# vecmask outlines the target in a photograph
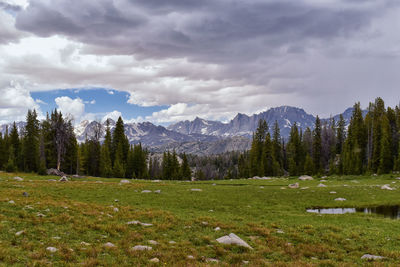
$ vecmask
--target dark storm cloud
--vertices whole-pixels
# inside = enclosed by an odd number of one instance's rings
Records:
[[[72,3],[66,0],[48,1],[32,0],[27,9],[18,14],[16,25],[19,29],[43,36],[60,34],[97,47],[105,53],[116,54],[134,54],[139,57],[152,58],[185,57],[196,61],[209,62],[224,62],[252,60],[261,56],[267,56],[283,46],[300,47],[309,40],[322,40],[327,41],[339,37],[345,37],[355,33],[367,25],[374,14],[379,15],[381,10],[375,8],[367,9],[345,4],[339,7],[310,4],[302,1],[244,1],[222,0],[205,1],[181,0],[164,1],[159,0],[121,1],[85,1]]]
[[[21,7],[17,5],[14,5],[0,1],[0,9],[6,10],[6,11],[14,13],[19,12],[21,9]]]

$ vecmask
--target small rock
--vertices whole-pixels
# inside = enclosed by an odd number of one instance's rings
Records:
[[[114,202],[119,202],[119,200],[117,199],[115,199]]]
[[[152,245],[158,245],[159,243],[157,241],[153,240],[149,240],[148,243]]]
[[[138,245],[134,247],[133,246],[132,250],[137,251],[152,250],[152,247],[148,246]]]
[[[68,178],[65,176],[62,177],[62,179],[61,177],[59,181],[62,182],[68,182]]]
[[[212,258],[208,258],[207,257],[206,262],[211,263],[218,263],[219,261],[219,260]]]
[[[10,204],[15,204],[15,201],[11,200],[7,202]]]
[[[384,185],[380,187],[382,188],[380,189],[386,190],[390,190],[391,191],[396,189],[392,188],[388,185]]]
[[[188,254],[187,259],[194,260],[196,258],[194,256],[190,255],[189,256]]]
[[[62,238],[58,236],[54,236],[53,238],[52,236],[52,239],[59,240]]]
[[[116,247],[113,243],[109,242],[108,242],[104,244],[104,247],[108,248],[112,248]]]
[[[249,261],[247,261],[243,260],[242,263],[246,265],[249,264]]]
[[[152,182],[158,183],[162,181],[160,180],[153,180]]]
[[[296,184],[289,184],[288,187],[292,189],[296,189],[299,188],[299,183],[294,183]]]
[[[301,190],[305,190],[309,188],[310,187],[302,187]]]
[[[145,190],[141,191],[141,193],[151,193],[153,191],[148,190]]]
[[[17,236],[19,236],[25,233],[25,232],[26,231],[22,230],[14,234]]]
[[[139,221],[131,221],[126,224],[131,225],[131,224],[136,225],[147,226],[151,226],[154,224],[148,223],[143,223]]]
[[[361,258],[361,259],[372,260],[380,260],[385,258],[386,257],[374,255],[368,254],[364,254]]]
[[[220,227],[216,227],[215,229],[214,227],[214,231],[220,231],[222,229]]]
[[[169,241],[169,244],[176,244],[176,242],[174,241]]]
[[[191,189],[191,191],[197,192],[201,192],[203,190],[201,189]]]
[[[284,234],[284,231],[280,229],[278,229],[277,232],[279,234]]]
[[[208,224],[209,223],[204,221],[203,220],[202,225],[207,226]]]
[[[159,263],[160,260],[157,258],[153,258],[149,260],[150,262],[155,263]]]
[[[346,201],[346,199],[344,198],[336,198],[335,201]]]
[[[114,207],[113,210],[115,212],[119,212],[119,209],[116,207]]]
[[[215,182],[214,184],[213,182],[212,186],[216,186]]]
[[[301,176],[297,179],[304,181],[308,180],[312,180],[314,179],[310,176],[306,175],[303,175]]]
[[[324,184],[320,183],[317,187],[328,187]]]
[[[120,181],[120,184],[128,184],[131,182],[129,180],[125,179],[124,179]]]
[[[80,244],[84,246],[90,246],[90,243],[89,243],[82,241]]]
[[[54,247],[47,247],[46,250],[52,253],[54,253],[58,251],[58,249]]]
[[[22,192],[24,193],[22,194],[24,197],[28,197],[30,195],[26,192]]]
[[[155,190],[154,193],[159,194],[161,193],[161,190]]]
[[[336,192],[335,191],[331,191],[330,194],[336,194]]]
[[[246,247],[252,249],[252,247],[248,245],[245,241],[241,239],[236,235],[234,233],[230,233],[229,235],[221,237],[215,240],[219,243],[226,244],[234,244],[240,246]]]
[[[260,186],[261,189],[264,189],[264,186]]]
[[[48,181],[54,182],[58,181],[54,179],[49,179]]]
[[[23,181],[24,179],[20,177],[17,176],[13,178],[15,181]]]

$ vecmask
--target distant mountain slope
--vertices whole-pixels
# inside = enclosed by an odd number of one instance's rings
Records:
[[[241,151],[249,149],[250,145],[250,138],[257,127],[260,119],[266,120],[271,130],[276,120],[280,128],[282,137],[286,138],[289,136],[292,125],[296,122],[299,127],[304,130],[309,126],[312,130],[316,119],[313,115],[306,113],[303,109],[289,106],[283,106],[272,108],[264,112],[250,116],[239,113],[228,123],[207,120],[196,117],[193,121],[182,121],[171,125],[167,127],[159,126],[149,122],[137,123],[125,123],[125,132],[130,143],[141,143],[145,146],[151,148],[156,151],[161,151],[167,149],[175,149],[180,152],[199,154],[216,154],[234,150]],[[83,142],[86,138],[90,139],[94,134],[98,122],[86,120],[75,126],[75,133],[78,141]],[[342,113],[347,125],[350,121],[353,108],[349,108]],[[5,133],[7,125],[10,130],[13,124],[0,125],[0,132]],[[15,124],[21,133],[25,125],[24,121]],[[111,132],[115,126],[115,121],[109,119]],[[101,125],[104,137],[105,127],[105,122]],[[338,122],[340,114],[332,117]],[[323,122],[330,119],[322,119]]]
[[[168,129],[185,134],[191,134],[195,133],[212,135],[224,137],[233,136],[242,136],[251,137],[252,133],[256,130],[259,120],[262,119],[266,120],[271,130],[276,120],[280,128],[282,136],[288,137],[292,125],[297,122],[298,126],[304,130],[308,127],[312,128],[314,124],[315,120],[314,116],[306,113],[303,109],[287,106],[281,106],[283,107],[272,108],[264,112],[250,116],[240,113],[228,123],[225,124],[217,121],[208,121],[203,119],[197,118],[193,121],[189,121],[179,122],[168,127]]]

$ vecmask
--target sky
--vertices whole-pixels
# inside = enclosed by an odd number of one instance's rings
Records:
[[[365,107],[377,97],[382,97],[387,105],[394,106],[399,103],[400,65],[400,1],[396,0],[196,0],[115,0],[78,1],[62,0],[0,0],[0,123],[23,120],[28,109],[36,109],[42,117],[49,111],[55,108],[72,115],[76,122],[122,116],[125,120],[134,122],[149,121],[158,124],[167,124],[197,117],[225,121],[232,118],[238,113],[252,114],[283,105],[300,107],[312,114],[324,117],[340,113],[358,101]]]

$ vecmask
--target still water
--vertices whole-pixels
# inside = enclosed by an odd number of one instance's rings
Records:
[[[396,219],[400,219],[400,206],[396,205],[397,206],[379,206],[375,207],[355,208],[317,208],[307,209],[306,211],[310,213],[327,214],[340,214],[355,213],[376,214],[381,215],[388,218]]]

